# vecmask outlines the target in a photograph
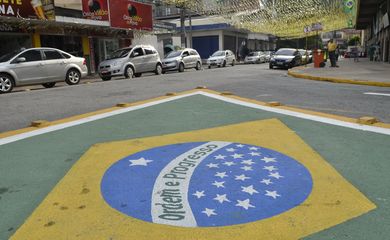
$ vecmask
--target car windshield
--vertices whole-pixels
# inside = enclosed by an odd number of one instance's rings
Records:
[[[247,55],[249,56],[258,56],[259,54],[259,52],[252,52]]]
[[[172,51],[174,52],[170,52],[170,53],[166,55],[166,58],[172,58],[177,57],[181,55],[182,51]]]
[[[282,49],[278,50],[275,54],[276,55],[280,55],[293,56],[295,52],[295,50],[293,49]]]
[[[110,55],[108,59],[113,59],[126,57],[129,53],[131,50],[131,48],[123,48],[125,49],[120,49],[114,52]]]
[[[215,52],[213,55],[212,53],[212,57],[221,56],[225,56],[225,52],[223,51],[219,51]]]
[[[6,62],[13,58],[14,56],[18,54],[22,51],[24,50],[19,50],[9,53],[6,54],[1,56],[0,58],[0,62]]]

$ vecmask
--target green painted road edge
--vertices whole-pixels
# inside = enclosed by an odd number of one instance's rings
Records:
[[[0,146],[0,198],[0,239],[8,239],[79,158],[92,146],[98,143],[153,136],[203,129],[256,120],[277,118],[298,134],[309,145],[322,156],[348,180],[378,206],[376,210],[352,220],[308,237],[306,239],[386,239],[390,234],[386,219],[390,219],[390,208],[388,202],[390,198],[390,191],[388,187],[390,176],[387,172],[390,167],[389,155],[390,157],[390,136],[382,134],[350,129],[293,117],[238,105],[199,95],[194,95],[158,105],[148,107],[87,123],[21,140]]]
[[[322,81],[337,83],[351,84],[360,85],[374,86],[381,87],[390,87],[390,83],[388,82],[382,82],[363,80],[356,80],[344,78],[329,77],[327,76],[323,77],[311,75],[309,74],[298,73],[295,71],[300,69],[302,68],[298,68],[296,69],[289,69],[288,71],[288,75],[292,76],[292,77],[305,79],[309,80]]]

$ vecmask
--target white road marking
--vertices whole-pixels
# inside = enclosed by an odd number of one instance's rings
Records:
[[[192,93],[176,96],[139,105],[109,112],[88,117],[78,120],[34,130],[29,132],[23,133],[0,139],[0,146],[9,143],[35,136],[59,130],[93,121],[136,110],[172,101],[179,99],[196,95],[202,95],[223,101],[243,106],[281,114],[328,124],[339,126],[366,131],[389,135],[390,135],[390,129],[353,123],[346,122],[339,120],[307,114],[271,107],[261,105],[231,98],[226,97],[216,94],[199,91]]]
[[[377,93],[371,92],[367,92],[363,94],[370,95],[374,95],[385,96],[389,96],[390,98],[390,94],[384,93]]]
[[[313,115],[297,112],[292,111],[278,108],[265,106],[252,103],[227,97],[209,93],[205,92],[199,92],[199,94],[207,96],[224,101],[256,109],[264,110],[270,112],[272,112],[304,119],[320,122],[332,125],[340,126],[354,129],[372,132],[378,133],[386,135],[390,135],[390,129],[379,127],[347,122],[330,118]]]
[[[167,165],[163,168],[159,175],[156,179],[154,184],[151,205],[151,212],[153,223],[165,224],[170,225],[186,227],[196,227],[197,223],[190,206],[188,198],[188,192],[191,178],[195,170],[201,163],[204,160],[210,155],[222,148],[232,143],[230,142],[225,142],[211,141],[213,142],[208,142],[192,149],[180,155],[174,159]],[[185,167],[179,164],[182,163],[188,163],[189,156],[197,156],[197,152],[203,152],[203,155],[198,155],[197,161],[190,160],[190,162],[196,162],[190,167]],[[164,198],[173,198],[176,200],[180,199],[182,202],[175,204],[178,205],[174,208],[172,202],[165,202]],[[177,213],[174,212],[181,212],[181,216]],[[204,149],[208,149],[206,154]],[[180,209],[176,208],[181,205]],[[176,219],[179,215],[180,219]],[[209,146],[213,146],[210,149]]]

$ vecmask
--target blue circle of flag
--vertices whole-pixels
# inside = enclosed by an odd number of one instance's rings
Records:
[[[210,142],[193,142],[161,146],[136,153],[122,159],[112,165],[105,173],[101,182],[101,192],[104,199],[111,207],[129,216],[149,222],[185,227],[200,227],[227,226],[246,223],[260,220],[278,215],[301,204],[309,195],[312,189],[312,178],[309,171],[301,164],[290,157],[278,152],[258,146],[228,142],[212,141]]]

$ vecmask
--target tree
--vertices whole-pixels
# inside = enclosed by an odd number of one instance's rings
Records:
[[[359,36],[355,36],[351,38],[348,42],[348,46],[355,46],[359,44],[360,42],[360,38]]]

